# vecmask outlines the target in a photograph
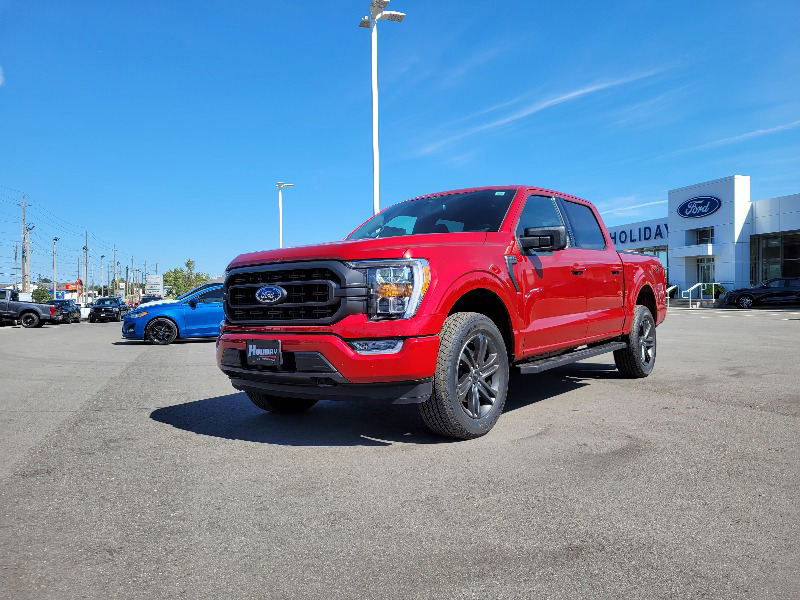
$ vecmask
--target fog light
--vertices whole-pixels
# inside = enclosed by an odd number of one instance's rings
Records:
[[[359,354],[394,354],[399,352],[402,348],[403,344],[403,340],[366,340],[362,341],[357,341],[349,342],[350,346]]]

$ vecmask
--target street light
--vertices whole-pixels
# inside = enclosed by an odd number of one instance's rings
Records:
[[[279,212],[279,248],[283,248],[283,240],[282,217],[282,191],[283,187],[294,186],[294,184],[290,183],[281,182],[277,182],[276,186],[279,192],[278,196]]]
[[[371,52],[372,74],[372,109],[373,183],[373,205],[374,215],[380,211],[379,151],[378,140],[378,99],[377,66],[377,20],[384,20],[402,22],[406,13],[385,10],[390,0],[373,0],[370,4],[370,15],[362,18],[358,27],[371,28]]]
[[[56,297],[57,289],[57,285],[56,280],[57,282],[56,273],[57,273],[56,266],[56,243],[60,238],[55,236],[53,239],[53,298],[55,301]]]
[[[104,293],[104,276],[105,278],[104,271],[104,255],[101,254],[101,270],[100,268],[101,274],[101,295],[107,295],[105,294]]]

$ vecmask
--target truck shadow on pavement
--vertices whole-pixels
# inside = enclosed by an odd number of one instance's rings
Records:
[[[306,413],[283,415],[266,413],[253,405],[244,393],[232,393],[226,395],[169,406],[154,410],[150,415],[153,420],[188,432],[227,439],[288,446],[388,446],[399,443],[429,444],[450,443],[458,441],[437,436],[428,431],[415,406],[363,401],[321,401]],[[543,400],[563,395],[589,384],[590,379],[619,377],[613,365],[586,364],[566,366],[540,375],[512,376],[503,418],[515,418],[507,414]]]

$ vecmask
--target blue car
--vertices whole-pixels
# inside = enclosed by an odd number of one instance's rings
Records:
[[[147,303],[125,314],[122,330],[123,338],[145,340],[155,344],[166,345],[179,338],[206,337],[217,337],[220,324],[224,317],[224,311],[222,299],[223,287],[221,283],[203,285],[172,300],[166,300]]]

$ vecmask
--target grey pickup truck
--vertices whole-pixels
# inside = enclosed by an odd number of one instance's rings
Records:
[[[14,290],[0,290],[0,321],[16,321],[26,328],[40,327],[46,322],[58,323],[62,318],[61,307],[52,305],[19,301],[19,293]]]

